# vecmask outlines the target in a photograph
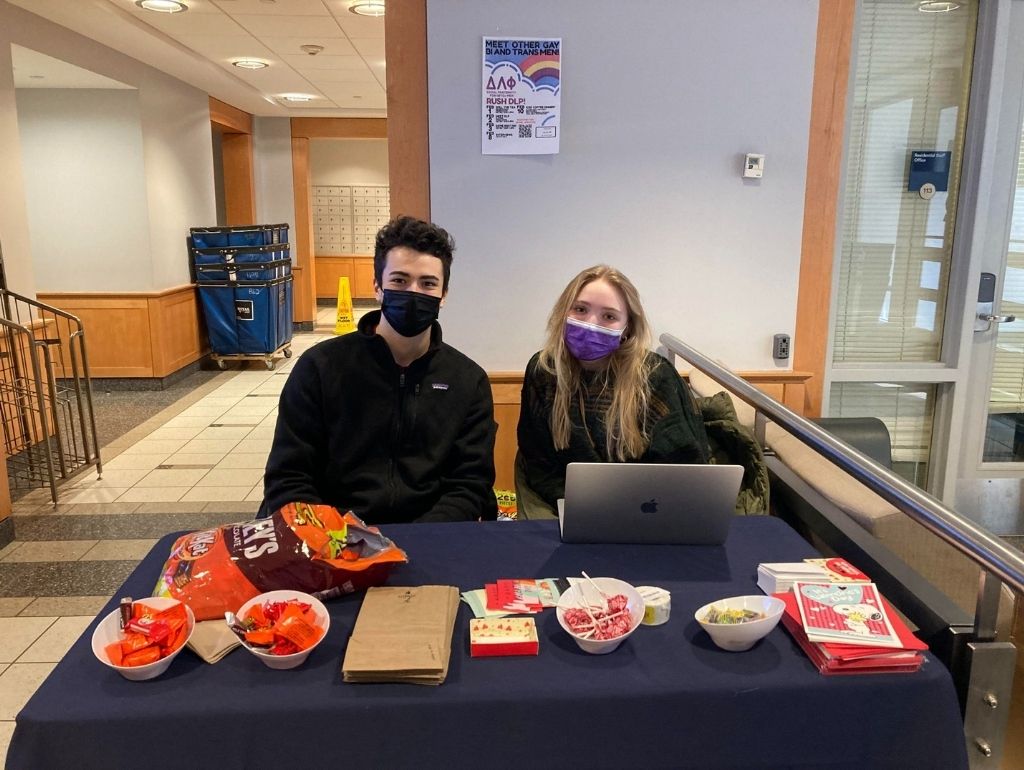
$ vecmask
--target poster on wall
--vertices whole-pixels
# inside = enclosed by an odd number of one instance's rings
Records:
[[[555,154],[559,152],[560,128],[560,84],[561,38],[499,38],[483,37],[482,115],[482,153],[503,155],[520,154]]]

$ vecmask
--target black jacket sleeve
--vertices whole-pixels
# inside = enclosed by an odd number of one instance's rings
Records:
[[[472,401],[458,438],[452,447],[450,461],[441,480],[441,496],[428,514],[419,517],[417,521],[495,520],[497,516],[497,504],[493,489],[495,479],[494,449],[497,426],[494,420],[493,398],[489,381],[481,370]]]
[[[520,408],[520,416],[517,428],[518,445],[529,487],[550,506],[554,508],[558,499],[564,497],[565,473],[565,462],[559,458],[554,447],[550,426],[551,404],[546,402],[541,381],[545,374],[538,371],[539,354],[535,354],[528,364],[524,377]]]
[[[325,503],[317,489],[316,479],[323,474],[328,451],[322,408],[322,392],[320,374],[311,356],[301,356],[295,364],[281,394],[275,434],[264,477],[264,501],[261,514],[269,514],[292,502]]]

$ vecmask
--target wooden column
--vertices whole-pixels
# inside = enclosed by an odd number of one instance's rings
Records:
[[[807,384],[803,414],[820,417],[828,336],[831,292],[842,162],[847,90],[857,0],[820,0],[819,9],[807,167],[801,258],[793,368],[813,374]]]
[[[316,310],[315,287],[315,263],[313,257],[313,223],[311,203],[311,179],[309,165],[309,138],[292,136],[292,161],[295,214],[294,232],[291,236],[294,280],[293,289],[294,312],[293,318],[296,323],[315,323]]]
[[[388,143],[391,211],[392,217],[402,214],[414,216],[430,221],[430,207],[426,11],[426,0],[390,0],[385,17],[385,37],[387,72]]]
[[[253,148],[251,135],[238,133],[223,133],[222,140],[223,174],[226,225],[231,226],[256,224]]]

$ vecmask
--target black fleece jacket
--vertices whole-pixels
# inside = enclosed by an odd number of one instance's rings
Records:
[[[265,474],[263,512],[271,512],[290,502],[323,503],[354,512],[370,524],[398,522],[496,519],[493,454],[496,431],[491,390],[485,372],[472,360],[441,341],[441,326],[433,324],[429,351],[406,368],[398,367],[385,340],[374,332],[381,315],[378,310],[363,316],[356,332],[321,343],[306,351],[296,363],[281,395],[276,431]]]

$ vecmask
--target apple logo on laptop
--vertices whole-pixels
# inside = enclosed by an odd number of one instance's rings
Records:
[[[658,502],[653,498],[650,500],[642,503],[640,507],[641,512],[646,514],[650,514],[657,513],[658,507]]]

